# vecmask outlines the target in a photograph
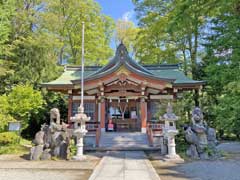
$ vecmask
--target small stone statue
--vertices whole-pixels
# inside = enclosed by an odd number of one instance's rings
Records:
[[[190,146],[187,151],[187,155],[195,159],[209,159],[209,155],[214,156],[214,152],[216,152],[216,136],[215,129],[211,128],[208,127],[206,122],[203,119],[203,114],[200,108],[196,106],[192,112],[192,125],[186,128],[185,131],[185,138],[188,143],[190,143]],[[213,152],[212,154],[209,154],[210,151]]]
[[[55,108],[52,108],[50,111],[50,124],[54,122],[57,124],[60,124],[60,114],[59,109]]]
[[[30,153],[30,160],[40,160],[41,156],[43,152],[44,144],[44,136],[45,134],[43,130],[43,126],[40,131],[36,133],[35,138],[33,141],[33,142],[35,146],[31,148]]]
[[[54,156],[63,159],[67,159],[69,152],[69,146],[71,135],[71,134],[67,129],[67,125],[64,123],[60,124],[60,114],[58,109],[57,108],[53,108],[50,112],[50,126],[43,124],[40,131],[36,133],[35,138],[33,141],[34,147],[32,147],[30,154],[30,160],[47,160]]]

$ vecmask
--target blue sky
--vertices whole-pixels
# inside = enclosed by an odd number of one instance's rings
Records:
[[[124,19],[128,20],[135,21],[134,10],[134,6],[131,0],[96,0],[100,5],[102,8],[102,12],[107,15],[112,17],[112,18],[116,20],[120,19]]]
[[[124,19],[128,21],[133,21],[136,25],[136,19],[134,13],[134,6],[131,0],[96,0],[96,2],[98,2],[102,8],[102,12],[107,15],[113,18],[115,21],[119,19]],[[115,49],[116,47],[116,45],[113,38],[110,45],[111,47],[111,48]]]

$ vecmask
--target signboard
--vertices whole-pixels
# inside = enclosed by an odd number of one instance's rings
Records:
[[[14,121],[16,122],[9,122],[8,125],[8,131],[20,131],[21,127],[21,123],[18,121]]]

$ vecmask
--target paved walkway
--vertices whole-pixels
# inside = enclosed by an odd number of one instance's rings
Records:
[[[143,151],[119,151],[115,152],[110,152],[105,156],[103,158],[95,169],[91,176],[89,180],[160,180],[160,179],[155,170],[152,166],[150,162],[146,157]]]

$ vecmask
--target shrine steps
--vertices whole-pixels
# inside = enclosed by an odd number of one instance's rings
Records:
[[[106,132],[101,134],[100,142],[99,147],[87,147],[83,149],[87,150],[106,151],[134,151],[138,150],[145,151],[152,150],[150,151],[159,150],[161,149],[157,147],[151,147],[149,144],[148,140],[147,135],[139,132],[132,132],[128,133],[124,132]]]

